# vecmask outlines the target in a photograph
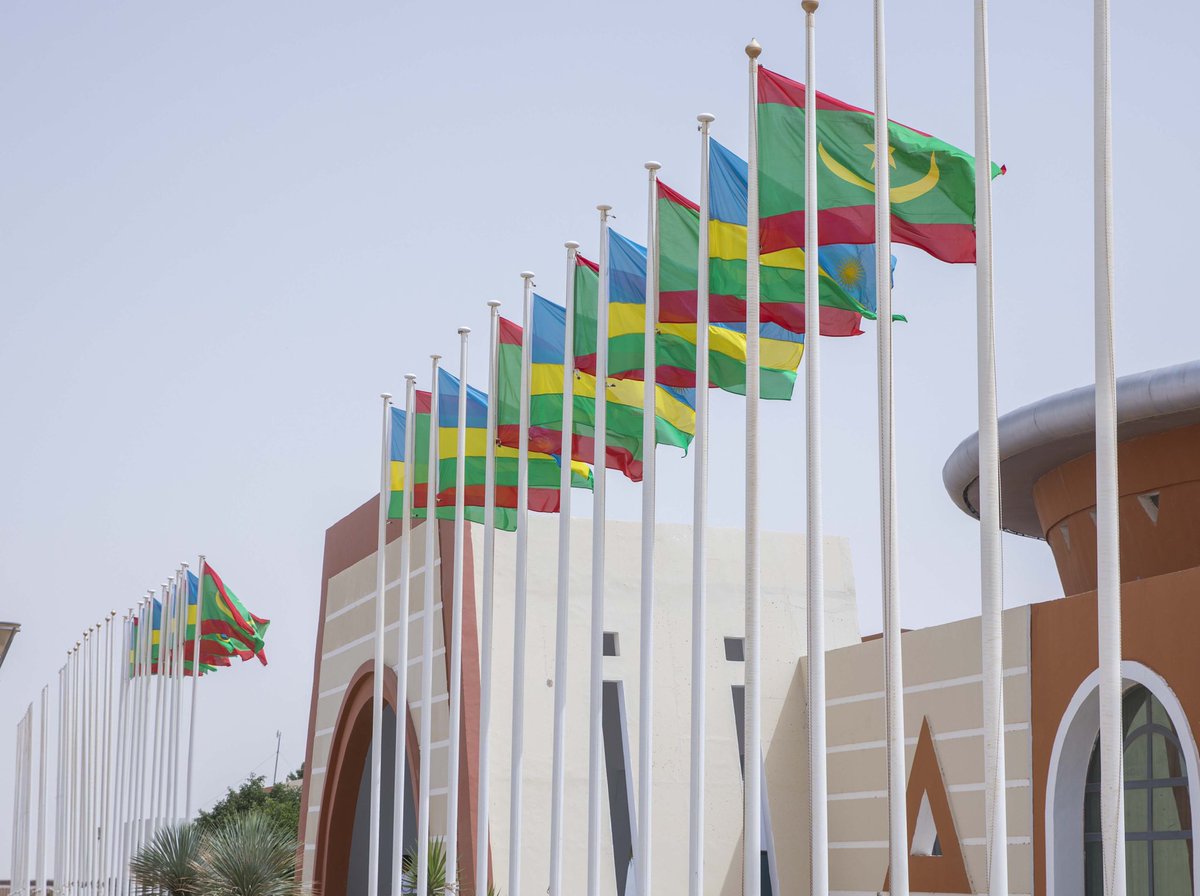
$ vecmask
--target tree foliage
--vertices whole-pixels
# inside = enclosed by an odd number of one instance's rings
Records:
[[[272,822],[281,832],[293,837],[298,837],[301,793],[298,783],[303,777],[303,767],[288,775],[286,780],[274,786],[264,786],[265,777],[258,775],[252,775],[236,789],[229,787],[225,796],[208,810],[199,812],[196,824],[204,832],[211,832],[223,827],[229,822],[253,812],[260,813]]]

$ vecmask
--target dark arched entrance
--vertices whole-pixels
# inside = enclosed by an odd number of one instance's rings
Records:
[[[358,669],[347,688],[333,736],[321,807],[314,871],[314,886],[325,896],[367,896],[370,797],[371,707],[373,684],[372,663],[368,662]],[[391,884],[396,736],[396,676],[390,668],[384,668],[384,724],[380,869],[379,894],[391,896]],[[407,739],[404,840],[406,849],[416,843],[415,801],[414,797],[418,759],[411,717],[405,712],[405,735]]]

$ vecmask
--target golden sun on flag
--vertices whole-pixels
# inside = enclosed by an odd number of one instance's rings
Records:
[[[836,267],[835,271],[836,277],[842,285],[849,288],[858,287],[863,281],[865,274],[864,267],[857,258],[847,258]]]

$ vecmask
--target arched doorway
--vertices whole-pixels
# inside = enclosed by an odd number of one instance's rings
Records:
[[[370,804],[372,664],[368,662],[357,670],[346,691],[334,731],[321,806],[314,869],[314,884],[324,896],[366,896],[368,889],[367,869],[369,844]],[[396,678],[391,669],[385,669],[381,797],[381,845],[379,885],[380,896],[391,896],[391,882],[397,719],[395,708]],[[405,713],[405,734],[408,745],[404,799],[404,850],[416,844],[415,775],[418,760],[411,720]]]
[[[1191,829],[1192,819],[1200,818],[1200,756],[1190,723],[1176,694],[1161,676],[1140,662],[1124,661],[1121,665],[1124,688],[1127,854],[1128,893],[1191,896],[1200,873]],[[1045,848],[1046,894],[1089,894],[1101,891],[1093,881],[1098,880],[1098,762],[1093,761],[1099,732],[1098,670],[1093,672],[1077,689],[1061,719],[1051,753],[1045,792]],[[1153,817],[1155,796],[1159,796],[1157,820]],[[1186,852],[1186,867],[1180,871],[1180,856]],[[1155,848],[1161,861],[1152,865]],[[1160,872],[1155,885],[1154,868]],[[1169,830],[1174,822],[1180,830]]]
[[[1189,797],[1189,782],[1182,744],[1176,728],[1163,704],[1143,685],[1134,685],[1124,693],[1122,712],[1124,726],[1125,828],[1127,893],[1131,896],[1191,896],[1194,892],[1192,818]],[[1084,807],[1085,896],[1103,896],[1099,736],[1097,736],[1088,768]]]

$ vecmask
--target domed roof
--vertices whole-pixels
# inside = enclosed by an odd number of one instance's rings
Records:
[[[1072,459],[1095,451],[1095,387],[1090,385],[1049,397],[999,417],[1002,525],[1006,531],[1039,539],[1044,538],[1033,500],[1033,486],[1042,475]],[[1117,383],[1118,439],[1123,441],[1200,422],[1200,360],[1119,378]],[[943,467],[943,482],[953,502],[965,512],[978,519],[978,432],[965,439],[952,453]]]

